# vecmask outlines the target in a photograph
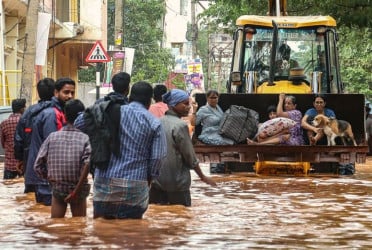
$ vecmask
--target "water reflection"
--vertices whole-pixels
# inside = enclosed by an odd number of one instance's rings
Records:
[[[43,247],[59,249],[64,248],[114,248],[137,249],[263,249],[306,249],[310,248],[321,249],[340,249],[372,248],[372,158],[368,158],[368,164],[358,165],[356,174],[351,177],[323,176],[309,177],[256,177],[248,174],[218,175],[214,177],[218,182],[218,188],[210,187],[200,181],[193,174],[192,207],[151,205],[142,220],[114,220],[92,219],[92,196],[88,201],[88,218],[72,218],[69,211],[64,219],[50,219],[50,208],[33,203],[33,194],[23,194],[23,179],[0,182],[0,243],[3,248],[32,248]],[[207,172],[209,168],[202,168]]]

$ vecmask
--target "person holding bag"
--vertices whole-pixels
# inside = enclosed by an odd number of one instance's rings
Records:
[[[194,120],[194,126],[200,125],[202,126],[202,130],[200,135],[198,137],[199,140],[206,144],[217,145],[231,145],[235,144],[234,140],[225,137],[220,134],[220,124],[224,116],[224,112],[223,111],[218,104],[219,97],[219,93],[215,90],[209,90],[206,94],[207,104],[199,108],[194,119],[192,119],[191,124]]]

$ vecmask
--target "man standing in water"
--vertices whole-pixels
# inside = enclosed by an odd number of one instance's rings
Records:
[[[95,171],[93,198],[94,218],[102,217],[106,219],[122,219],[131,218],[140,219],[148,208],[149,188],[153,178],[159,175],[159,168],[162,160],[166,155],[166,140],[164,131],[159,120],[148,111],[151,101],[153,93],[153,89],[149,83],[145,82],[137,82],[132,87],[128,105],[121,106],[120,113],[119,135],[120,147],[120,155],[112,154],[107,168],[101,169],[97,168]]]
[[[79,113],[85,109],[83,104],[79,99],[74,99],[67,102],[65,106],[65,112],[67,123],[60,131],[52,132],[42,144],[38,153],[34,166],[35,172],[42,178],[47,178],[50,182],[53,191],[51,214],[51,218],[64,218],[68,204],[69,202],[72,216],[86,216],[86,199],[89,194],[90,187],[87,177],[89,170],[89,161],[91,150],[88,136],[79,130],[73,127],[73,123]]]
[[[35,172],[33,167],[40,147],[44,140],[48,137],[50,133],[60,130],[66,123],[64,112],[63,113],[65,102],[74,98],[75,92],[75,82],[69,78],[59,78],[55,85],[54,95],[51,100],[52,106],[45,109],[38,114],[35,118],[32,127],[31,141],[27,163],[26,169],[25,180],[25,185],[35,185],[35,194],[36,202],[50,206],[52,197],[51,192],[51,188],[47,180],[40,178]]]
[[[112,77],[111,82],[113,88],[113,92],[111,92],[103,98],[98,99],[94,104],[86,109],[85,112],[81,112],[75,121],[74,126],[89,136],[92,150],[92,156],[90,160],[90,172],[94,178],[95,167],[107,167],[111,151],[119,155],[120,149],[118,136],[120,113],[120,106],[125,105],[129,103],[127,96],[129,92],[131,78],[129,74],[125,72],[119,72]],[[103,148],[110,150],[102,150]]]
[[[160,174],[154,181],[150,190],[150,203],[166,205],[178,205],[191,206],[191,196],[190,192],[191,180],[190,170],[193,169],[197,174],[201,180],[210,185],[216,186],[216,183],[210,178],[204,175],[199,165],[192,143],[189,133],[188,125],[180,118],[187,116],[191,108],[189,96],[184,90],[174,89],[163,95],[163,101],[168,105],[169,109],[166,113],[160,120],[165,130],[167,141],[167,157],[163,162],[160,170]]]
[[[34,104],[27,108],[21,117],[17,125],[15,134],[14,139],[14,154],[16,159],[22,162],[23,170],[26,171],[29,149],[31,141],[32,130],[32,126],[33,122],[38,114],[43,110],[48,107],[52,105],[50,100],[54,96],[55,82],[52,78],[42,78],[37,84],[37,92],[40,99],[38,103]],[[25,183],[25,188],[24,193],[32,192],[36,191],[34,185]]]
[[[12,109],[13,113],[5,120],[0,124],[0,128],[1,142],[3,149],[4,147],[5,154],[4,175],[4,179],[12,179],[23,175],[23,171],[19,167],[23,164],[14,157],[14,136],[17,124],[19,121],[21,116],[25,109],[26,105],[26,99],[14,99],[12,102]]]

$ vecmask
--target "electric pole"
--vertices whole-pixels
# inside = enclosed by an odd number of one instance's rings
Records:
[[[115,48],[116,50],[120,50],[122,49],[123,41],[123,12],[124,0],[115,0],[115,22],[114,26],[115,38]]]
[[[191,42],[192,40],[192,58],[195,59],[197,55],[197,48],[196,44],[197,38],[197,32],[198,32],[197,28],[195,12],[196,12],[196,8],[195,4],[196,0],[191,0],[191,21],[192,37]]]
[[[21,90],[20,88],[21,97],[26,99],[27,106],[31,104],[32,100],[33,83],[35,78],[35,68],[36,46],[36,38],[37,32],[38,14],[39,0],[29,0],[28,2],[26,22],[24,42],[24,50],[22,67]]]

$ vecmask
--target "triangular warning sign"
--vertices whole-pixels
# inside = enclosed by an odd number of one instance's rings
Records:
[[[108,62],[111,60],[106,51],[102,45],[100,41],[96,41],[96,42],[88,54],[85,60],[88,63],[95,63],[104,62]]]

